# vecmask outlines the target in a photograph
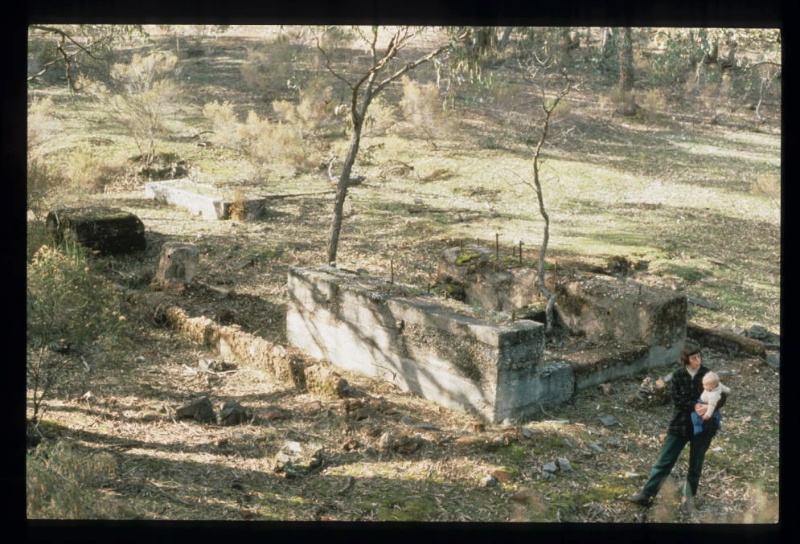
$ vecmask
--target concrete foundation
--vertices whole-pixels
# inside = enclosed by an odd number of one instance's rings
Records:
[[[170,181],[149,182],[145,184],[145,196],[156,200],[160,202],[185,209],[193,215],[211,220],[232,219],[256,219],[264,213],[266,206],[266,199],[246,197],[234,199],[230,198],[226,199],[219,189],[209,185],[197,184],[188,179],[168,180]]]
[[[686,297],[667,290],[658,290],[603,277],[568,282],[560,287],[559,302],[564,319],[581,335],[583,349],[565,349],[545,355],[544,325],[526,319],[496,324],[444,308],[435,297],[425,296],[408,287],[391,285],[386,280],[329,267],[291,270],[288,278],[290,299],[287,312],[287,336],[290,343],[315,358],[326,360],[339,367],[392,382],[403,389],[448,407],[472,413],[494,422],[538,414],[543,407],[569,400],[575,391],[676,362],[686,339]]]
[[[544,337],[543,326],[532,321],[522,320],[505,324],[495,324],[450,311],[437,303],[435,298],[410,294],[412,290],[392,285],[378,278],[346,272],[330,267],[291,270],[288,277],[290,298],[287,314],[287,335],[289,342],[311,356],[329,361],[338,367],[387,380],[406,390],[450,408],[466,411],[494,422],[535,414],[544,406],[569,400],[574,392],[574,377],[570,365],[561,361],[543,362]]]

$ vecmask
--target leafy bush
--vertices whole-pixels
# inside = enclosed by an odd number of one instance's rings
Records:
[[[104,452],[88,455],[66,442],[58,442],[53,445],[42,445],[26,457],[26,492],[27,498],[26,511],[28,519],[118,519],[135,517],[133,513],[124,508],[120,502],[106,497],[99,501],[98,494],[102,493],[100,488],[117,477],[118,473],[117,461],[112,454]]]
[[[45,401],[61,385],[68,382],[75,366],[73,355],[89,345],[102,335],[113,337],[119,333],[125,319],[121,312],[121,298],[111,286],[91,270],[85,250],[77,245],[69,243],[60,248],[44,245],[35,252],[27,267],[27,379],[33,402],[33,412],[32,421],[38,421]]]

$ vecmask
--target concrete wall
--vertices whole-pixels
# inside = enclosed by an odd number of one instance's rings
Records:
[[[243,197],[235,202],[225,200],[215,187],[208,185],[197,184],[188,179],[158,181],[145,183],[145,196],[161,202],[185,209],[195,216],[210,220],[217,220],[233,218],[238,220],[255,219],[262,215],[266,206],[266,198]]]
[[[555,306],[561,319],[573,333],[582,334],[591,344],[613,347],[618,353],[645,346],[649,349],[631,362],[632,369],[617,369],[618,375],[629,375],[635,371],[634,365],[638,370],[675,363],[686,341],[687,313],[687,299],[685,295],[671,289],[659,288],[603,275],[590,275],[586,277],[560,282],[554,287],[559,300]],[[610,377],[620,377],[611,373]]]
[[[409,291],[378,278],[355,274],[329,267],[315,269],[292,269],[288,277],[290,299],[287,312],[287,336],[291,344],[313,357],[327,360],[342,368],[387,380],[406,390],[448,407],[479,415],[493,422],[534,414],[544,406],[568,400],[573,395],[575,382],[570,364],[557,361],[543,363],[544,335],[543,326],[535,322],[522,320],[506,324],[490,323],[445,309],[431,297],[409,295]]]
[[[201,194],[200,190],[204,189],[207,193],[213,190],[213,187],[195,185],[191,181],[183,179],[157,182],[149,182],[145,184],[145,196],[167,204],[186,209],[193,215],[211,220],[224,219],[227,215],[227,203],[219,196],[214,196],[210,194]]]

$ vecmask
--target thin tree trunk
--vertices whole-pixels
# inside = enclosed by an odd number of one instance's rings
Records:
[[[354,122],[353,133],[340,177],[338,182],[336,196],[334,206],[334,216],[331,225],[327,255],[327,261],[331,266],[335,266],[338,250],[338,245],[342,222],[343,222],[343,210],[352,169],[359,150],[361,133],[363,125],[363,119],[356,124]]]
[[[619,53],[620,75],[619,85],[621,91],[628,92],[632,90],[634,86],[633,55],[632,48],[631,29],[626,27],[620,28],[620,48]]]

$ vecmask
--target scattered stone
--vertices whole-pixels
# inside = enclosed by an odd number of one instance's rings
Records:
[[[378,445],[378,449],[382,452],[389,452],[393,449],[395,440],[393,435],[387,431],[379,437]]]
[[[198,363],[198,369],[203,371],[218,372],[223,372],[237,368],[235,364],[229,363],[223,361],[202,359]]]
[[[485,429],[485,424],[481,422],[473,422],[470,427],[471,432],[480,433],[485,432],[486,428]]]
[[[568,459],[563,457],[558,457],[557,461],[560,471],[565,472],[570,472],[574,471],[573,467]]]
[[[246,410],[236,401],[228,401],[223,404],[217,417],[218,424],[225,426],[229,426],[241,424],[250,419],[252,419],[252,415]]]
[[[605,415],[603,416],[599,416],[598,418],[604,426],[608,427],[615,426],[620,424],[618,420],[613,416],[609,415]]]
[[[768,352],[765,359],[766,363],[771,367],[777,370],[781,369],[780,368],[780,358],[779,353]]]
[[[514,476],[512,471],[508,469],[499,469],[492,472],[491,475],[493,478],[500,482],[507,483],[511,482],[513,480]]]
[[[208,397],[204,396],[191,401],[178,408],[176,411],[176,417],[180,419],[193,419],[200,422],[213,422],[215,419],[215,413],[212,405]]]
[[[748,337],[760,340],[765,340],[770,334],[767,328],[761,325],[753,324],[745,333]]]
[[[613,389],[612,384],[608,383],[603,383],[598,385],[598,388],[602,394],[607,396],[612,394],[613,393]]]
[[[158,283],[165,287],[170,287],[176,284],[187,284],[191,282],[196,275],[199,262],[199,251],[196,245],[176,242],[166,242],[162,247],[158,266],[155,278]]]
[[[670,401],[670,389],[666,380],[659,378],[655,380],[648,376],[644,378],[637,392],[628,402],[629,404],[640,407],[643,406],[658,406],[666,404]]]
[[[313,444],[304,445],[296,441],[288,441],[281,449],[275,458],[273,470],[278,474],[282,474],[287,478],[294,478],[305,475],[321,467],[323,463],[323,453],[321,448]]]
[[[554,474],[558,472],[558,467],[556,463],[557,462],[549,462],[543,465],[543,471],[549,473]]]
[[[605,451],[605,449],[600,446],[597,442],[596,442],[590,444],[590,447],[594,450],[599,453],[604,453]]]
[[[321,401],[315,400],[306,404],[306,411],[311,414],[315,414],[319,412],[323,409],[323,405]]]
[[[287,418],[287,415],[284,411],[278,408],[270,407],[263,414],[262,418],[266,421],[275,421]]]
[[[498,485],[499,483],[497,479],[490,475],[481,479],[481,485],[484,487],[493,487]]]

